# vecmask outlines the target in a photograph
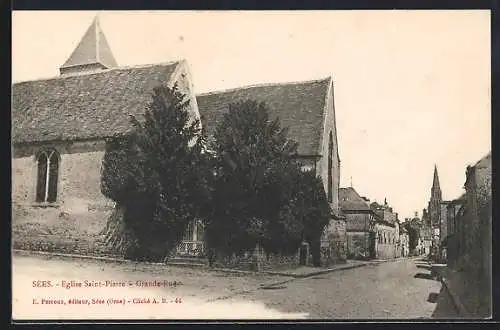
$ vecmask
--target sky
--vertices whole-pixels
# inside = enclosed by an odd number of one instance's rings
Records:
[[[430,196],[434,167],[437,166],[444,200],[454,199],[463,192],[466,166],[472,165],[491,150],[490,59],[490,12],[484,10],[430,11],[418,10],[352,11],[275,11],[271,12],[205,11],[56,11],[14,11],[12,22],[12,76],[14,82],[58,76],[58,70],[76,46],[95,16],[99,13],[100,23],[118,65],[123,66],[157,63],[183,59],[188,61],[197,93],[262,83],[297,81],[333,77],[338,140],[341,163],[341,186],[352,186],[362,195],[379,202],[387,201],[403,219],[426,207]]]

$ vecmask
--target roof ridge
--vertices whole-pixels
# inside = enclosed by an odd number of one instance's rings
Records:
[[[333,76],[331,75],[321,78],[314,79],[308,80],[296,81],[278,82],[260,83],[249,85],[247,85],[225,89],[201,93],[196,94],[197,97],[201,96],[214,95],[226,93],[231,92],[238,90],[259,87],[265,87],[291,85],[296,85],[312,83],[318,82],[329,81],[333,80]]]
[[[115,71],[136,69],[152,67],[161,66],[167,66],[175,64],[179,64],[187,60],[184,59],[175,60],[155,63],[122,66],[104,69],[96,71],[87,71],[55,76],[35,79],[15,82],[13,85],[16,85],[24,83],[40,81],[45,81],[63,79],[71,77],[79,76],[83,76],[103,73],[106,72]]]

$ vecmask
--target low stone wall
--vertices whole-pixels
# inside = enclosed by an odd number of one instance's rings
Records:
[[[261,248],[257,248],[253,251],[248,251],[241,254],[226,255],[222,254],[217,254],[212,266],[220,268],[227,268],[243,270],[251,270],[255,271],[270,270],[288,269],[300,266],[299,265],[299,251],[295,254],[291,255],[277,254],[268,254]]]
[[[99,233],[104,227],[111,211],[104,209],[96,209],[91,211],[75,214],[69,214],[56,207],[44,207],[21,205],[13,205],[12,220],[12,248],[14,249],[49,252],[102,256],[116,256],[107,249],[103,242],[103,238]]]
[[[109,256],[118,257],[107,250],[100,237],[61,237],[57,235],[48,235],[32,234],[28,236],[16,235],[13,240],[12,248],[20,250],[37,251],[60,253],[83,255],[90,256]]]
[[[299,253],[298,251],[295,255],[272,254],[263,254],[259,261],[259,270],[274,270],[294,268],[299,266]]]
[[[218,253],[215,257],[213,262],[212,267],[222,268],[226,268],[242,270],[253,270],[258,271],[258,265],[256,259],[253,257],[251,252],[246,252],[246,253],[238,255],[237,254],[227,255],[222,254]]]

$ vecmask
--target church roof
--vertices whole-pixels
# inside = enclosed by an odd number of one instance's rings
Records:
[[[212,135],[223,116],[228,110],[229,103],[250,99],[266,103],[271,111],[270,115],[272,119],[279,117],[282,127],[289,127],[289,137],[299,143],[298,154],[303,155],[319,155],[321,139],[323,135],[327,96],[333,80],[329,77],[324,79],[291,83],[280,83],[243,87],[230,90],[214,92],[198,95],[197,100],[199,111],[208,134]]]
[[[96,16],[77,46],[66,61],[60,68],[63,69],[71,67],[91,65],[94,64],[100,64],[107,68],[112,68],[117,67],[117,64],[104,34],[100,27],[99,20]]]
[[[340,209],[343,211],[370,211],[370,208],[368,204],[357,192],[354,188],[350,187],[344,188],[339,188],[339,199]]]
[[[62,76],[54,78],[16,83],[12,89],[12,141],[16,143],[101,138],[127,133],[131,127],[129,114],[136,115],[143,113],[150,100],[153,88],[162,85],[168,85],[177,67],[181,61],[152,65],[110,69],[92,73]]]

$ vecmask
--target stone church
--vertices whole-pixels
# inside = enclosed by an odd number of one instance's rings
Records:
[[[195,95],[188,63],[184,60],[139,66],[118,66],[98,20],[94,19],[74,51],[60,68],[58,77],[15,83],[12,90],[12,180],[13,248],[85,254],[107,254],[99,240],[99,235],[114,205],[100,193],[100,175],[102,159],[108,139],[127,135],[131,129],[129,116],[142,114],[150,100],[153,88],[159,86],[173,86],[176,82],[181,90],[191,101],[189,110],[194,118],[200,118],[208,133],[212,132],[231,102],[244,99],[264,101],[271,107],[273,117],[279,117],[283,126],[289,127],[289,136],[300,143],[299,152],[308,170],[315,171],[322,179],[335,216],[324,237],[336,237],[342,242],[345,232],[345,222],[339,215],[338,191],[340,172],[335,115],[333,82],[331,77],[310,81],[259,85]],[[203,225],[193,222],[178,250],[179,254],[201,253],[203,249]]]

